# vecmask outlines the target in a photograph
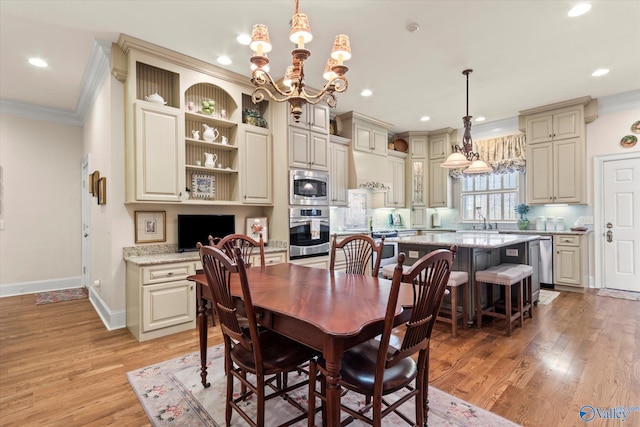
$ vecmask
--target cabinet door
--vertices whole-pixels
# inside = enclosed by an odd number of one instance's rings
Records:
[[[584,123],[581,112],[581,110],[574,110],[556,114],[553,117],[553,131],[554,129],[553,139],[556,140],[573,138],[577,138],[581,136],[581,123]]]
[[[184,172],[184,128],[180,110],[174,108],[158,105],[146,105],[136,104],[135,141],[135,199],[142,201],[179,202],[182,194],[185,189]]]
[[[160,284],[150,285],[146,285],[142,287],[142,294],[143,332],[146,332],[158,329],[195,321],[195,283],[185,280],[169,282]]]
[[[361,151],[372,152],[374,148],[373,145],[373,140],[372,129],[369,127],[361,125],[356,123],[354,126],[354,136],[353,140],[354,148]]]
[[[328,106],[323,105],[319,104],[317,105],[313,105],[307,104],[307,113],[309,130],[326,134],[330,133],[329,132],[330,120],[329,110]]]
[[[421,136],[419,137],[415,136],[410,138],[410,150],[412,159],[425,159],[427,156],[427,136]]]
[[[527,145],[526,195],[527,204],[544,204],[553,203],[553,151],[551,142]]]
[[[310,150],[310,131],[300,129],[293,127],[289,127],[289,164],[291,167],[304,168],[309,168],[310,158],[309,148]]]
[[[526,126],[527,144],[532,144],[551,141],[553,138],[553,115],[540,116],[542,117],[528,118],[526,121]]]
[[[449,153],[450,149],[450,140],[449,135],[435,135],[429,137],[429,159],[441,159],[447,157]]]
[[[426,213],[426,209],[418,207],[412,207],[410,212],[411,220],[411,227],[415,228],[427,227],[426,218],[427,218]]]
[[[554,168],[554,188],[553,203],[578,203],[583,201],[584,187],[584,178],[583,169],[585,160],[582,149],[582,145],[579,139],[569,139],[560,141],[554,142],[553,150]],[[536,179],[537,172],[533,178]]]
[[[273,189],[272,150],[272,143],[270,135],[258,129],[255,130],[247,127],[243,132],[244,138],[244,142],[242,176],[242,183],[243,203],[250,204],[269,204],[273,203]]]
[[[329,168],[330,190],[331,197],[330,202],[330,206],[347,206],[348,202],[348,168],[349,166],[348,147],[340,144],[331,143],[329,144],[330,156]]]
[[[392,172],[391,190],[386,193],[385,204],[388,207],[401,208],[405,208],[405,161],[406,160],[392,157],[388,157],[388,162],[389,168]]]
[[[573,286],[582,286],[580,282],[581,266],[581,249],[576,247],[564,246],[557,245],[555,248],[553,267],[554,279],[554,284],[557,284]]]
[[[412,206],[421,207],[426,206],[426,184],[427,160],[412,160],[411,165],[411,200]]]
[[[322,170],[328,170],[328,152],[329,138],[328,134],[323,134],[314,132],[310,132],[310,147],[309,149],[310,153],[309,166],[311,169]]]
[[[287,262],[286,261],[286,251],[281,253],[265,253],[265,265],[273,265]],[[253,267],[257,267],[261,266],[260,259],[260,255],[255,255],[255,254],[251,256],[250,262]]]
[[[449,170],[445,168],[440,167],[440,165],[443,161],[443,159],[436,159],[429,162],[429,207],[433,208],[438,207],[449,207],[450,201],[450,185]]]
[[[376,129],[373,129],[372,133],[373,139],[372,143],[373,147],[372,153],[386,156],[388,147],[388,132]]]

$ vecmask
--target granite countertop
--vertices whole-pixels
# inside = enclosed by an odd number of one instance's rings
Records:
[[[541,235],[531,234],[507,234],[469,233],[458,233],[442,232],[416,236],[402,237],[398,239],[400,244],[411,244],[435,246],[450,246],[455,245],[459,247],[490,249],[498,248],[531,241],[538,240]]]
[[[123,248],[123,257],[125,261],[136,265],[143,266],[156,265],[169,263],[199,261],[200,259],[198,251],[182,252],[177,252],[177,245],[149,245],[127,248]],[[273,246],[265,246],[265,254],[286,252],[287,248],[278,244]]]

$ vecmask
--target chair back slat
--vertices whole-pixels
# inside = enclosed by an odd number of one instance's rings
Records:
[[[251,267],[251,257],[255,248],[258,250],[260,257],[261,265],[265,266],[264,249],[264,242],[261,232],[257,241],[247,235],[239,234],[234,234],[228,235],[218,241],[215,245],[219,248],[235,261],[237,261],[235,249],[240,247],[240,255],[244,260],[247,267]],[[209,242],[213,242],[211,238]]]
[[[333,234],[332,239],[330,262],[330,271],[335,270],[335,264],[337,251],[342,251],[345,257],[346,266],[344,271],[349,274],[366,275],[373,259],[375,254],[377,254],[371,273],[372,277],[377,277],[381,259],[382,250],[384,242],[384,235],[381,239],[381,243],[377,245],[372,238],[366,235],[354,235],[346,237],[340,242],[337,241],[337,234]]]

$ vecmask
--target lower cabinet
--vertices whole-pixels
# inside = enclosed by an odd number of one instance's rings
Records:
[[[273,265],[287,262],[286,261],[286,252],[279,252],[277,253],[265,253],[265,265]],[[255,254],[251,256],[251,262],[250,260],[252,266],[261,266],[260,255],[255,255]]]
[[[585,288],[583,270],[587,264],[584,258],[587,252],[586,248],[583,250],[581,246],[582,240],[582,236],[578,235],[554,235],[553,239],[554,247],[553,272],[554,278],[554,286],[567,286],[575,288]]]
[[[321,268],[328,269],[329,267],[329,260],[330,262],[329,256],[323,256],[321,257],[315,257],[299,259],[291,260],[290,263],[300,265],[311,267]]]
[[[126,326],[138,341],[143,341],[195,328],[196,306],[196,298],[195,283],[186,280],[187,276],[195,274],[198,262],[186,262],[159,264],[148,266],[142,266],[132,263],[127,263]]]

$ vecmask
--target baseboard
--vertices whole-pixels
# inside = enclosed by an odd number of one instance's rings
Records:
[[[126,310],[112,311],[95,290],[91,286],[89,289],[89,299],[106,328],[109,330],[121,329],[126,327]]]
[[[82,281],[82,276],[73,277],[58,279],[18,283],[0,286],[0,297],[5,297],[42,292],[67,289],[78,288],[83,286]]]

